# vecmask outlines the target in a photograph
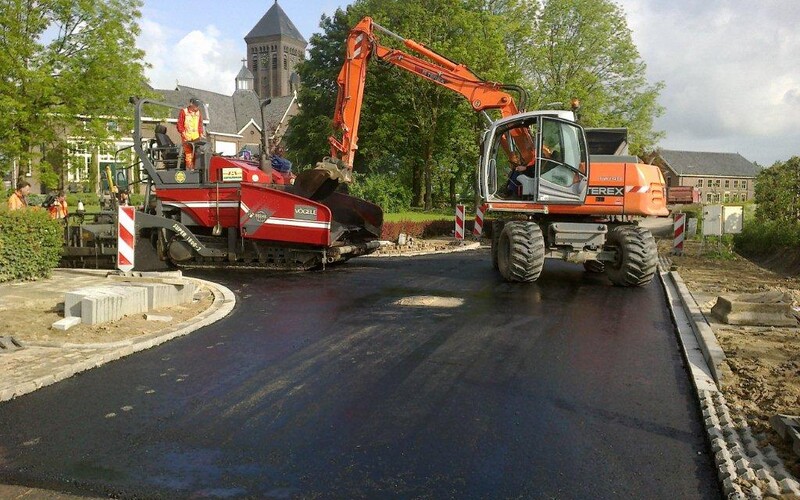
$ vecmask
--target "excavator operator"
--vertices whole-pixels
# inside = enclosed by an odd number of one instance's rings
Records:
[[[519,195],[521,184],[518,180],[519,176],[524,175],[528,177],[535,177],[536,173],[536,154],[533,155],[533,159],[529,162],[521,161],[520,156],[516,151],[509,154],[509,162],[511,169],[508,182],[506,188],[506,193],[499,195],[500,198],[508,199]],[[553,153],[550,147],[546,144],[542,144],[542,149],[541,153],[543,158],[551,158]]]

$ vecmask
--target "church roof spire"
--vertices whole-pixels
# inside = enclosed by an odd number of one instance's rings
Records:
[[[245,37],[245,42],[251,39],[276,35],[280,35],[298,40],[305,44],[308,43],[299,31],[285,13],[276,0],[270,8],[251,31]]]

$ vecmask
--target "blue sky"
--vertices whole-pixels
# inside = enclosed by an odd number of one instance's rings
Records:
[[[738,152],[749,160],[765,165],[800,154],[800,29],[800,3],[795,0],[704,0],[618,0],[618,4],[625,10],[635,43],[648,67],[647,77],[651,81],[662,81],[667,85],[659,100],[667,112],[656,121],[656,128],[667,132],[660,144],[662,148],[698,151]],[[170,0],[145,0],[140,24],[143,32],[137,44],[147,52],[147,61],[153,66],[146,74],[156,88],[174,88],[176,83],[231,94],[245,51],[244,37],[271,6],[275,0]],[[349,2],[333,0],[280,0],[279,4],[307,39],[317,30],[321,14],[329,14]]]

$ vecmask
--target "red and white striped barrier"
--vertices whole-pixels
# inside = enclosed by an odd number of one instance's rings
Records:
[[[476,207],[475,221],[474,223],[473,234],[476,238],[480,238],[482,234],[483,223],[484,219],[484,214],[485,206],[480,205]]]
[[[686,223],[686,214],[682,213],[673,214],[674,220],[674,237],[672,255],[683,255]]]
[[[118,207],[118,241],[117,268],[124,272],[128,272],[132,270],[134,266],[135,226],[135,207],[125,206]]]
[[[456,205],[455,222],[455,235],[456,239],[460,240],[464,240],[465,228],[465,207],[461,204]]]

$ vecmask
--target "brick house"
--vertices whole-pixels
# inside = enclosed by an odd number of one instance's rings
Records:
[[[691,186],[699,189],[702,203],[718,203],[741,202],[754,198],[754,183],[761,168],[736,153],[698,152],[661,149],[651,162],[660,167],[669,187],[680,186]]]

